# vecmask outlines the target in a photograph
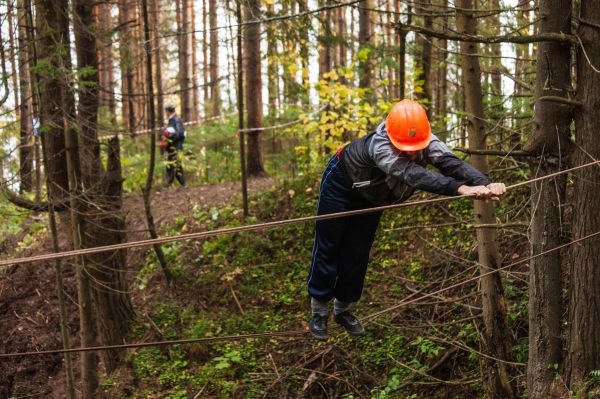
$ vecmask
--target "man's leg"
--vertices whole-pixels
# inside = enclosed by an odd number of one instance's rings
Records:
[[[185,181],[184,174],[181,157],[181,153],[178,151],[177,155],[175,159],[176,165],[175,175],[177,179],[181,186],[185,187]]]
[[[171,150],[167,150],[166,174],[167,174],[167,185],[171,185],[173,182],[175,178],[174,157],[175,153]]]
[[[311,265],[307,287],[311,300],[312,316],[310,324],[311,331],[317,339],[327,339],[327,303],[333,298],[335,285],[338,274],[338,269],[340,248],[346,228],[347,218],[338,218],[334,219],[316,221],[315,241],[313,247]],[[339,212],[349,209],[352,205],[349,193],[350,189],[345,186],[341,172],[337,167],[337,159],[333,158],[324,172],[320,189],[317,214],[321,215]]]
[[[364,329],[358,320],[350,311],[350,306],[360,298],[364,283],[370,252],[381,216],[381,212],[375,212],[349,217],[341,249],[338,277],[335,288],[334,317],[335,321],[345,327],[350,334],[357,336],[364,334]]]

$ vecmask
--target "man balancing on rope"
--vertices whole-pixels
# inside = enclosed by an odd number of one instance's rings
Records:
[[[477,199],[499,201],[506,190],[504,183],[494,183],[486,176],[454,155],[443,142],[431,133],[430,125],[423,107],[414,101],[405,99],[395,104],[384,122],[379,125],[375,131],[339,149],[336,155],[331,158],[323,174],[320,189],[317,214],[321,215],[373,207],[406,201],[416,189],[447,196],[472,195]],[[333,299],[334,320],[355,337],[365,333],[360,321],[350,312],[351,305],[361,297],[370,251],[382,212],[378,211],[353,216],[317,221],[308,286],[308,292],[311,297],[312,316],[308,327],[316,339],[324,340],[328,338],[327,325],[329,301]],[[425,168],[430,164],[442,173],[436,173]]]

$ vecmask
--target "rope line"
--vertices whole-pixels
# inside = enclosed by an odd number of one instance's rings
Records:
[[[32,356],[108,350],[119,349],[150,347],[225,341],[235,341],[267,337],[278,338],[307,335],[309,332],[305,330],[290,330],[276,332],[254,333],[213,337],[208,337],[176,340],[145,342],[115,345],[110,345],[51,350],[22,352],[0,354],[0,359],[5,358],[25,357]],[[473,277],[415,298],[409,299],[415,295],[410,294],[402,301],[394,305],[361,318],[361,321],[368,322],[382,315],[393,311],[400,308],[435,296],[442,293],[478,280],[482,278],[508,269],[536,258],[543,256],[600,235],[599,231],[542,252],[522,259],[507,265]]]
[[[80,249],[5,260],[0,260],[0,266],[6,266],[48,260],[60,259],[77,256],[95,254],[124,249],[136,248],[168,243],[205,238],[248,231],[254,231],[310,222],[337,218],[358,215],[380,211],[452,201],[464,198],[472,198],[474,195],[458,195],[460,196],[434,198],[356,210],[340,212],[323,215],[318,215],[240,226],[164,237],[153,239],[148,239],[104,246]],[[588,167],[594,165],[600,164],[599,160],[543,176],[524,181],[513,185],[507,186],[507,190],[510,190]]]

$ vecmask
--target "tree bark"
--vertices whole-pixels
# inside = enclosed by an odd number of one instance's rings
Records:
[[[16,53],[15,38],[14,19],[15,15],[14,10],[15,1],[7,1],[7,10],[6,19],[8,20],[9,54],[11,69],[11,76],[14,100],[14,109],[17,120],[20,119],[20,99],[19,95],[20,89],[18,82],[17,56]]]
[[[125,242],[125,221],[122,209],[122,178],[120,166],[119,143],[116,136],[107,144],[106,171],[103,165],[98,137],[98,73],[87,72],[84,78],[87,84],[78,83],[78,103],[79,140],[73,140],[72,144],[77,145],[78,162],[81,166],[81,194],[84,198],[78,205],[80,209],[79,216],[81,220],[80,243],[82,249]],[[126,252],[121,250],[108,254],[85,256],[82,274],[91,277],[90,287],[94,302],[94,314],[96,319],[99,341],[105,345],[121,344],[128,331],[129,324],[134,316],[124,272],[126,265]],[[92,3],[84,0],[74,0],[74,28],[78,68],[87,71],[98,70],[96,35],[92,17]],[[110,374],[116,367],[121,351],[106,351],[101,354],[106,371]]]
[[[178,27],[179,49],[179,77],[180,89],[181,115],[184,121],[188,121],[192,120],[192,106],[193,102],[191,94],[192,90],[191,78],[192,70],[191,72],[190,35],[191,30],[189,7],[191,0],[175,0],[179,6],[178,13]]]
[[[134,70],[133,66],[135,58],[131,42],[131,34],[132,14],[130,11],[130,6],[131,0],[119,0],[118,4],[119,8],[119,24],[120,28],[119,43],[120,57],[121,79],[122,113],[122,118],[125,128],[129,133],[133,133],[136,128],[136,117],[133,91],[134,93]]]
[[[112,44],[110,41],[112,13],[112,6],[108,3],[99,3],[96,8],[98,32],[98,43],[100,47],[99,56],[99,71],[100,99],[101,115],[106,115],[109,119],[111,128],[116,131],[117,126],[116,111],[116,102],[114,90],[114,72],[113,63]]]
[[[279,75],[278,71],[279,67],[278,56],[276,29],[272,24],[268,24],[266,28],[268,33],[267,34],[267,75],[269,78],[267,82],[268,100],[268,117],[276,117],[278,109],[279,85],[278,86],[279,79]],[[267,9],[268,15],[273,16],[274,14],[274,4],[268,4]]]
[[[220,95],[219,66],[219,39],[217,27],[217,4],[216,0],[209,0],[209,13],[210,35],[210,63],[209,67],[210,71],[211,106],[212,109],[211,116],[215,117],[220,115],[221,104]]]
[[[20,192],[30,192],[33,188],[33,149],[32,145],[35,145],[32,134],[32,120],[33,112],[32,93],[30,77],[30,66],[29,61],[31,57],[29,46],[25,9],[23,1],[19,0],[16,4],[17,12],[18,31],[17,42],[18,40],[19,83],[20,103],[19,101],[20,117],[20,148],[19,152],[20,170]]]
[[[301,69],[301,76],[300,99],[303,105],[308,105],[310,102],[310,79],[309,62],[310,52],[309,48],[310,40],[310,20],[307,18],[303,18],[300,22],[299,54]],[[306,12],[308,9],[306,0],[298,0],[298,12]]]
[[[157,99],[157,122],[159,127],[165,126],[164,105],[163,87],[162,80],[162,69],[161,48],[159,28],[161,22],[160,13],[160,0],[152,0],[152,15],[151,13],[153,30],[153,50],[154,58]]]
[[[198,64],[197,49],[196,20],[195,3],[193,0],[190,2],[191,26],[191,36],[190,40],[191,52],[191,62],[192,76],[191,78],[192,90],[191,94],[192,98],[193,120],[196,121],[200,119],[199,86]]]
[[[150,46],[150,34],[149,17],[147,0],[142,0],[142,5],[144,40],[145,63],[146,73],[145,75],[147,80],[146,85],[148,100],[148,119],[147,123],[151,132],[155,131],[154,87],[152,76],[152,60]],[[142,194],[146,218],[149,234],[151,239],[156,239],[158,237],[151,206],[151,198],[154,175],[156,152],[156,140],[153,134],[149,136],[150,150],[150,155],[148,171],[145,184],[142,190]],[[154,244],[153,248],[158,259],[168,284],[172,283],[172,276],[164,252],[159,244]]]
[[[39,34],[37,38],[38,48],[38,63],[43,62],[47,67],[37,68],[40,98],[40,117],[44,122],[43,130],[45,135],[47,153],[52,155],[48,158],[46,172],[51,183],[48,196],[56,202],[63,203],[67,202],[69,188],[68,183],[65,147],[65,139],[63,127],[63,108],[60,97],[54,94],[62,92],[66,83],[56,72],[60,70],[61,61],[59,57],[61,47],[69,48],[68,24],[65,0],[54,1],[48,0],[41,0],[36,2],[36,23]],[[67,52],[64,57],[71,57]],[[63,29],[66,23],[67,29]],[[70,64],[70,60],[66,62]]]
[[[416,90],[415,95],[418,100],[425,106],[428,118],[432,120],[433,111],[431,78],[432,54],[432,38],[428,37],[423,34],[416,33],[415,48],[416,46],[415,65],[416,80],[414,85]],[[433,21],[432,17],[428,16],[430,0],[425,0],[422,4],[415,9],[418,14],[426,14],[423,18],[423,24],[425,29],[432,29],[433,25]]]
[[[561,252],[556,251],[543,257],[532,259],[530,264],[529,303],[529,338],[528,383],[529,397],[533,399],[558,398],[563,397],[558,389],[560,385],[556,379],[554,365],[561,365],[561,316],[564,312],[562,295]],[[531,161],[531,170],[538,170],[541,175],[553,173],[561,170],[570,146],[569,141],[572,113],[570,108],[557,102],[539,101],[542,96],[558,96],[567,98],[571,90],[571,46],[567,43],[556,43],[547,42],[538,44],[536,72],[536,86],[535,125],[525,149],[543,156],[540,160]],[[532,216],[530,239],[532,256],[561,245],[563,235],[562,218],[562,206],[565,202],[566,175],[562,175],[550,180],[546,180],[534,185],[531,192]],[[571,0],[541,0],[539,7],[540,19],[539,28],[540,32],[570,33],[571,14],[563,11],[571,9]]]
[[[209,64],[208,58],[209,42],[209,37],[208,33],[209,29],[209,25],[207,19],[209,13],[207,5],[207,0],[202,0],[203,18],[202,24],[203,28],[202,44],[203,60],[203,84],[204,106],[204,116],[207,117],[210,115],[209,109],[210,97]]]
[[[588,378],[590,371],[600,369],[600,276],[597,271],[600,260],[600,240],[594,238],[572,247],[572,261],[570,275],[569,299],[568,348],[565,364],[565,374],[568,386],[575,391],[586,388],[582,383]],[[599,105],[600,87],[600,74],[593,70],[590,61],[597,66],[600,59],[600,32],[597,28],[600,24],[600,10],[594,2],[581,2],[579,16],[585,23],[580,24],[578,33],[581,43],[577,50],[577,97],[584,105],[575,112],[575,136],[576,144],[583,149],[574,153],[574,163],[577,165],[589,162],[591,158],[600,159],[600,141],[597,136],[600,129],[600,109]],[[600,205],[600,197],[595,183],[600,181],[600,168],[590,167],[576,173],[573,190],[573,240],[598,231],[600,224],[600,214],[597,210]],[[589,395],[580,394],[581,398],[597,396],[597,391]],[[590,388],[595,386],[597,390],[597,384],[591,384]]]
[[[396,33],[396,37],[399,42],[398,45],[398,60],[399,64],[398,75],[398,98],[401,99],[405,98],[406,92],[406,35],[406,31],[402,30],[401,17],[399,13],[397,19],[398,23]],[[409,4],[407,7],[408,14],[407,12],[407,25],[410,25],[412,22],[412,16],[411,7]],[[401,9],[399,0],[396,3],[396,12],[400,12]]]
[[[331,41],[330,14],[328,14],[329,10],[327,10],[324,15],[320,15],[320,20],[318,42],[319,73],[319,80],[323,80],[325,74],[331,71]],[[318,5],[322,7],[325,3],[321,0]]]
[[[372,13],[371,9],[375,8],[372,0],[363,0],[358,4],[360,5],[359,14],[359,34],[358,38],[359,44],[359,53],[364,52],[360,58],[359,65],[359,87],[370,90],[373,88],[373,76],[372,60],[373,32]],[[366,98],[370,99],[373,93]]]
[[[483,311],[482,340],[484,352],[491,357],[481,357],[484,390],[486,398],[516,398],[511,382],[510,369],[502,360],[510,360],[511,336],[506,323],[506,306],[500,274],[485,275],[481,280],[482,304]],[[486,148],[483,101],[480,65],[477,57],[473,55],[462,55],[462,81],[465,92],[465,110],[468,116],[469,147],[474,150]],[[501,262],[495,229],[477,229],[478,255],[481,275],[499,267]],[[472,10],[474,7],[473,0],[458,0],[457,5],[456,22],[458,32],[470,35],[476,34],[476,24],[472,11],[460,11],[460,9]],[[475,220],[477,224],[495,224],[492,204],[481,201],[474,201]],[[471,159],[472,164],[482,172],[488,174],[487,156],[473,155]],[[460,51],[464,54],[477,54],[477,44],[461,42]]]
[[[245,27],[245,55],[246,60],[245,65],[246,87],[245,93],[246,101],[246,109],[248,116],[248,120],[247,125],[248,129],[258,128],[262,128],[262,90],[260,40],[260,24],[252,24]],[[263,135],[262,131],[248,132],[247,167],[249,176],[261,176],[266,174],[263,163]],[[261,17],[260,4],[260,0],[248,0],[245,4],[245,21],[257,19]]]

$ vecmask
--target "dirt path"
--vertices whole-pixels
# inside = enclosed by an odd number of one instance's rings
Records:
[[[53,349],[61,347],[58,307],[54,261],[8,267],[0,272],[0,353]],[[20,397],[65,398],[62,356],[44,356],[0,361],[0,399]],[[152,199],[154,216],[157,226],[171,221],[180,214],[187,214],[195,207],[207,208],[221,206],[239,198],[240,183],[224,183],[197,187],[164,189],[155,193]],[[139,240],[147,237],[143,205],[140,196],[130,196],[125,199],[124,206],[127,216],[128,240]],[[77,313],[74,269],[69,259],[63,262],[72,346],[79,345],[79,330]],[[50,237],[44,237],[29,247],[16,252],[15,245],[4,252],[3,257],[23,256],[51,252]],[[136,272],[141,266],[145,255],[144,248],[128,252],[128,269]],[[273,180],[268,178],[249,180],[249,192],[254,193],[267,190],[273,185]],[[60,236],[61,249],[67,249],[68,238]],[[79,370],[75,367],[76,379]]]

